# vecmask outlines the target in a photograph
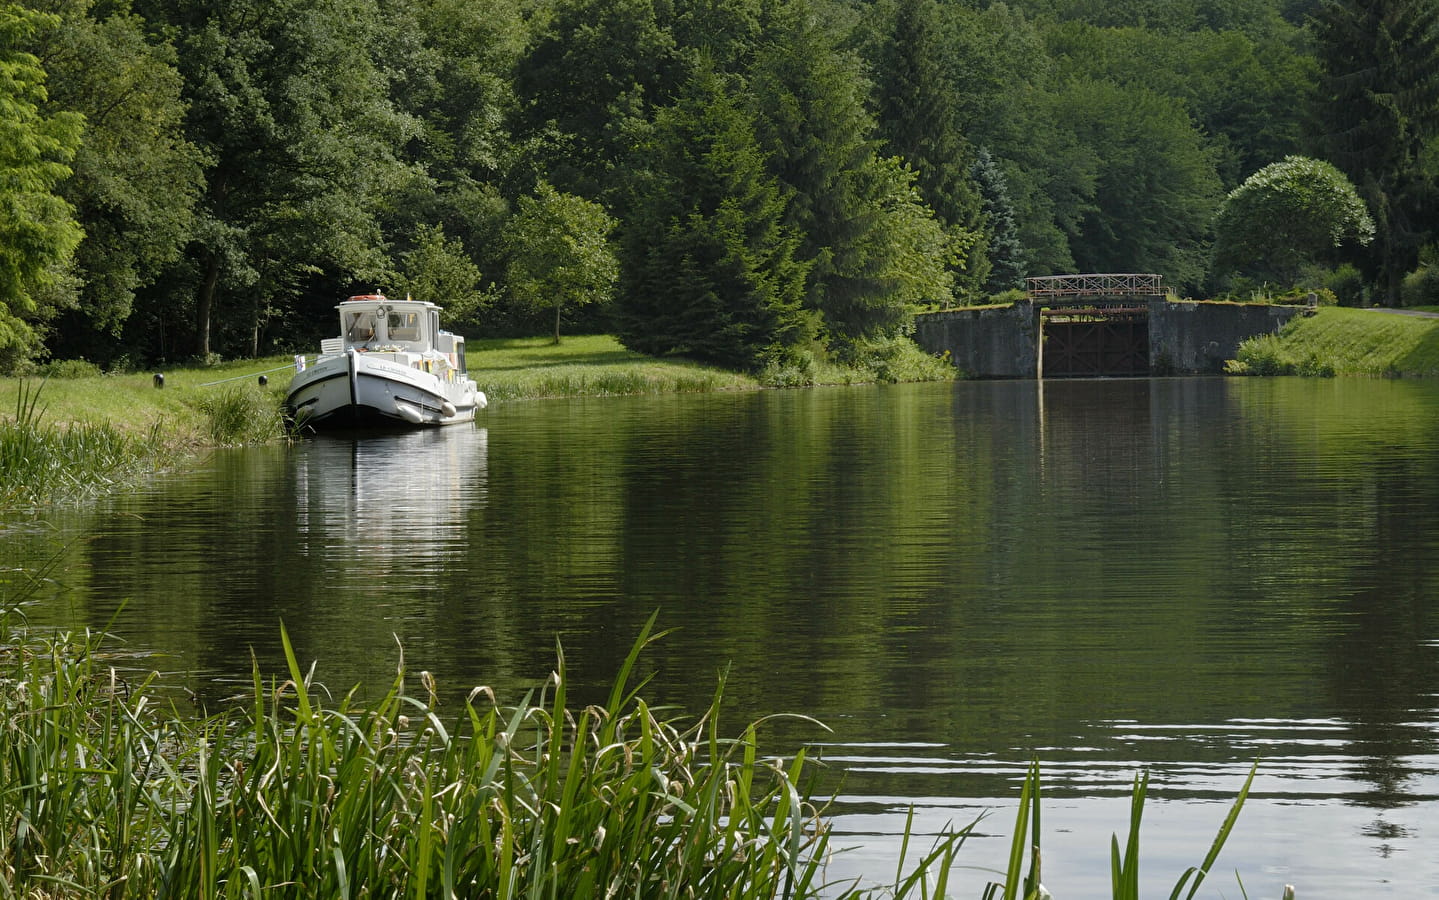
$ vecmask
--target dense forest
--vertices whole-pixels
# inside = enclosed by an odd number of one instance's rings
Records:
[[[1243,297],[1295,289],[1327,291],[1346,304],[1439,303],[1434,192],[1439,169],[1439,2],[1431,0],[382,0],[0,0],[0,372],[23,371],[49,359],[86,359],[109,369],[307,349],[332,330],[333,305],[348,294],[376,290],[441,302],[454,329],[473,335],[607,328],[639,352],[685,355],[744,368],[879,348],[905,335],[916,309],[1004,300],[1028,276],[1072,271],[1159,272],[1180,295]]]

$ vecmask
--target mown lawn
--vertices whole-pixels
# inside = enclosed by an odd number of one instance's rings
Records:
[[[1439,376],[1439,318],[1404,314],[1406,312],[1374,309],[1322,308],[1313,316],[1294,319],[1278,336],[1265,336],[1247,341],[1240,347],[1239,360],[1256,374],[1278,374],[1289,372],[1379,376]]]

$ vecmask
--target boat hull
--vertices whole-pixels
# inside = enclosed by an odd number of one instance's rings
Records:
[[[343,354],[323,357],[293,378],[286,402],[287,413],[302,428],[381,427],[429,427],[472,422],[477,410],[487,406],[487,398],[468,377],[451,372],[447,377],[351,350]]]

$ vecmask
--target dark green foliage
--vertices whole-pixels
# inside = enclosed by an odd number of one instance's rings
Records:
[[[1377,226],[1376,251],[1370,263],[1387,304],[1397,304],[1403,276],[1417,265],[1419,249],[1431,240],[1435,230],[1432,207],[1435,197],[1434,172],[1426,166],[1426,148],[1439,134],[1439,6],[1427,0],[1324,0],[1314,18],[1322,74],[1316,108],[1324,129],[1322,146],[1325,156],[1349,176],[1369,205]]]
[[[1025,251],[1020,241],[1017,221],[1004,174],[987,149],[981,147],[971,171],[972,177],[980,192],[985,216],[991,265],[989,276],[984,285],[985,292],[991,294],[1010,289],[1022,288],[1027,271]]]
[[[1301,119],[1295,113],[1313,86],[1315,71],[1301,30],[1278,22],[1256,35],[1237,30],[1166,33],[1132,25],[1101,28],[1089,22],[1075,21],[1045,29],[1047,51],[1063,72],[1076,77],[1101,78],[1127,87],[1147,89],[1181,101],[1217,153],[1216,164],[1228,188],[1266,164],[1298,151],[1302,142]]]
[[[1092,208],[1097,159],[1072,130],[1057,127],[1059,75],[1041,36],[1042,23],[1030,21],[1017,10],[999,3],[982,10],[971,10],[957,3],[944,6],[944,59],[951,83],[963,86],[952,93],[965,135],[975,144],[985,146],[1005,167],[1021,240],[1034,274],[1075,271],[1068,235],[1079,218]]]
[[[1366,286],[1362,275],[1354,265],[1345,263],[1341,265],[1324,277],[1322,286],[1334,294],[1339,305],[1350,307],[1368,306],[1368,296]]]
[[[1425,264],[1406,276],[1401,287],[1401,300],[1403,306],[1439,306],[1439,267]]]
[[[388,97],[388,81],[375,62],[380,21],[373,0],[337,0],[319,6],[298,0],[143,0],[138,4],[154,22],[174,25],[189,109],[187,135],[208,157],[207,183],[186,261],[172,272],[170,281],[193,297],[194,352],[203,358],[212,351],[212,334],[219,332],[223,349],[254,353],[261,329],[274,310],[317,273],[328,271],[372,284],[386,273],[389,261],[382,251],[375,210],[406,174],[395,152],[415,131],[412,121],[397,114]]]
[[[94,0],[55,0],[49,5],[59,16],[35,38],[34,46],[48,69],[51,106],[85,116],[85,136],[75,158],[73,175],[60,190],[73,207],[86,236],[76,251],[72,295],[66,298],[67,311],[55,325],[56,337],[48,343],[55,355],[88,357],[107,362],[121,351],[115,339],[131,312],[137,291],[152,283],[178,255],[191,230],[192,211],[201,186],[201,157],[183,135],[182,85],[171,46],[147,39],[144,22],[136,16],[113,11],[98,20]]]
[[[981,198],[968,173],[975,152],[960,130],[954,99],[959,87],[949,82],[941,63],[941,46],[937,38],[939,11],[935,0],[899,0],[889,37],[876,62],[876,94],[880,134],[885,152],[901,157],[917,171],[920,195],[947,226],[982,236]],[[988,257],[980,247],[958,273],[960,293],[976,293],[987,277]]]
[[[1222,195],[1211,152],[1179,102],[1140,88],[1123,88],[1101,81],[1076,81],[1061,96],[1056,111],[1065,127],[1071,128],[1081,144],[1095,154],[1094,206],[1071,224],[1070,244],[1079,272],[1151,272],[1163,275],[1167,283],[1184,291],[1201,282],[1207,269],[1209,227]]]
[[[757,368],[766,358],[781,355],[808,337],[803,309],[806,268],[797,258],[800,237],[785,224],[785,203],[777,181],[765,171],[765,161],[754,134],[754,123],[721,75],[704,68],[692,78],[678,104],[659,115],[648,153],[654,172],[637,189],[631,218],[622,229],[621,290],[617,306],[618,334],[627,347],[649,355],[680,354],[743,368]]]
[[[911,240],[910,232],[886,208],[895,200],[896,188],[876,154],[873,119],[865,106],[867,83],[860,58],[838,46],[841,35],[825,30],[811,0],[792,0],[777,10],[752,70],[751,86],[760,139],[770,171],[788,191],[786,223],[802,237],[798,254],[810,267],[807,305],[823,315],[825,330],[840,340],[894,333],[910,320],[907,276],[916,269],[900,259]]]
[[[444,268],[474,304],[481,331],[547,328],[509,281],[506,235],[518,202],[541,181],[602,206],[627,234],[664,235],[690,257],[668,261],[643,241],[627,251],[627,286],[658,274],[646,297],[627,298],[629,335],[644,344],[646,303],[658,303],[657,335],[680,333],[662,296],[673,273],[700,299],[735,319],[700,341],[736,340],[731,358],[753,360],[758,346],[794,347],[820,336],[833,350],[902,333],[914,307],[974,299],[1034,274],[1081,270],[1159,271],[1181,290],[1210,281],[1207,227],[1219,198],[1248,174],[1305,149],[1338,165],[1356,185],[1378,226],[1372,250],[1355,248],[1350,260],[1391,304],[1434,233],[1434,148],[1439,146],[1439,12],[1430,0],[1015,0],[1006,4],[922,0],[401,0],[0,0],[5,103],[0,232],[0,366],[51,353],[102,362],[300,349],[327,332],[336,298]],[[657,221],[705,191],[664,170],[656,123],[701,69],[721,77],[730,105],[753,120],[753,158],[771,200],[760,202],[755,182],[731,192],[750,199]],[[737,147],[698,124],[690,132],[702,145]],[[799,308],[791,298],[792,265],[806,271]],[[760,300],[740,316],[728,304],[747,293]],[[738,172],[735,156],[704,165]],[[763,243],[779,210],[778,243]],[[1309,111],[1324,133],[1304,133]]]
[[[548,26],[518,65],[516,83],[521,105],[515,129],[518,137],[528,143],[534,172],[562,191],[592,198],[609,195],[620,187],[625,173],[618,171],[647,129],[655,107],[669,102],[681,76],[675,37],[661,22],[662,5],[654,0],[557,0]]]
[[[508,128],[517,108],[513,72],[530,36],[524,9],[509,0],[408,0],[383,3],[380,66],[390,80],[390,94],[397,108],[412,120],[417,130],[401,150],[410,167],[393,198],[376,212],[396,265],[403,268],[405,255],[423,251],[416,238],[437,225],[479,271],[499,281],[504,269],[499,237],[510,210],[506,196],[523,192],[534,180],[525,176],[525,149],[513,139]]]

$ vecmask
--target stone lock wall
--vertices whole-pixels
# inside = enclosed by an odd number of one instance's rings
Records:
[[[1009,307],[989,307],[949,310],[917,316],[914,339],[927,353],[938,355],[948,352],[951,363],[966,376],[981,378],[1035,378],[1038,371],[1039,335],[1038,310],[1032,303],[1022,302]]]
[[[1222,372],[1225,361],[1234,358],[1241,341],[1257,335],[1277,332],[1294,317],[1304,312],[1303,307],[1185,301],[1181,302],[1152,301],[1149,305],[1149,337],[1151,370],[1156,374],[1197,374]]]
[[[1153,374],[1200,374],[1221,372],[1225,361],[1234,358],[1241,341],[1256,335],[1276,332],[1305,309],[1301,307],[1190,301],[1174,302],[1158,299],[1148,302],[1149,358]],[[1039,309],[1031,302],[1019,302],[1012,306],[968,308],[917,315],[914,339],[926,352],[935,355],[948,353],[951,363],[969,378],[1035,378],[1039,370],[1040,344]]]

